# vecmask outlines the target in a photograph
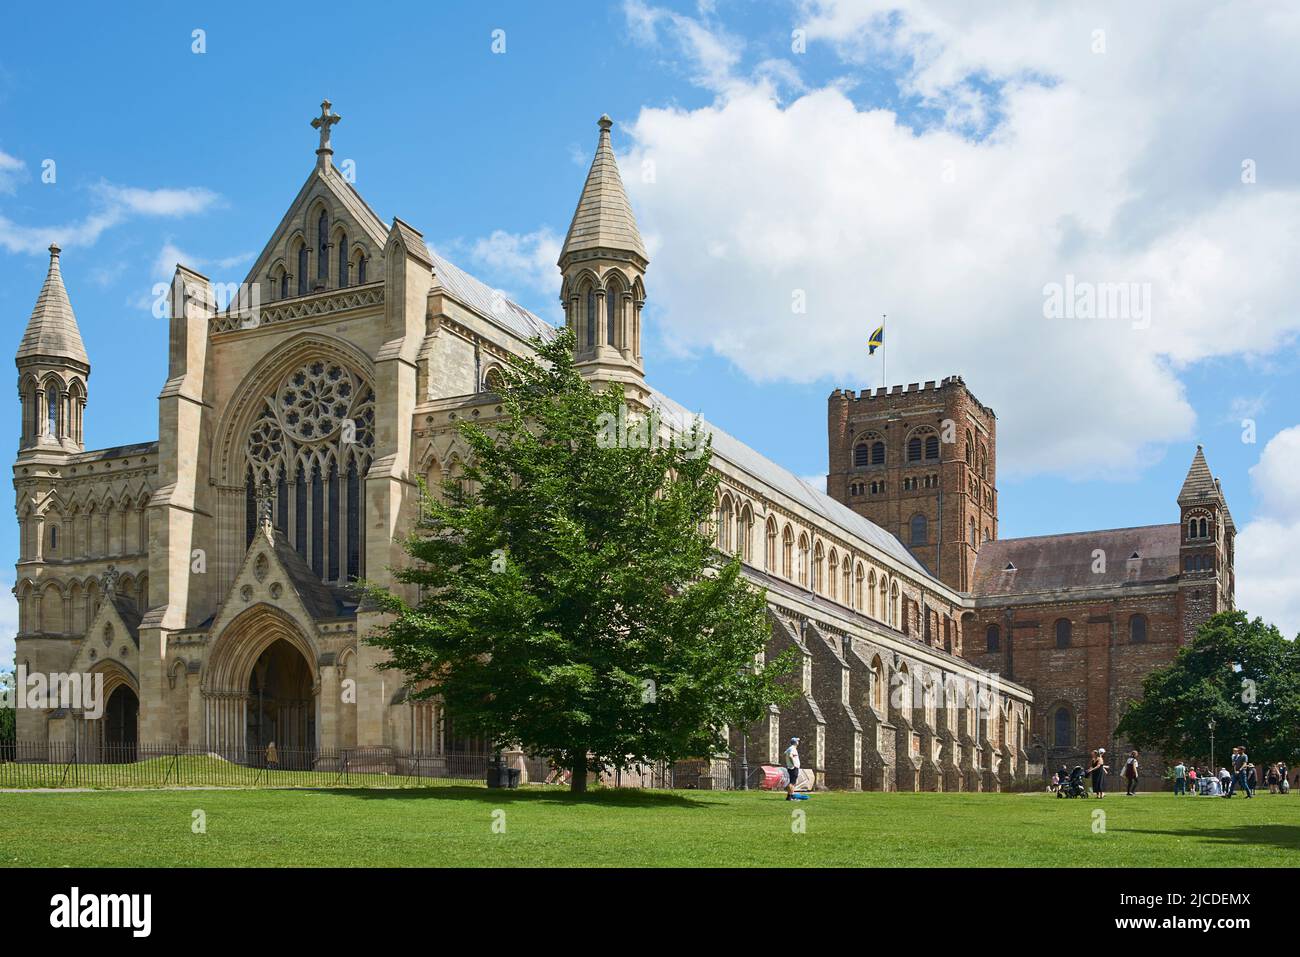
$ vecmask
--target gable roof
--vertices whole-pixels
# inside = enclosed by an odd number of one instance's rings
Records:
[[[942,587],[946,587],[927,570],[895,536],[722,430],[702,419],[702,426],[711,434],[713,454],[782,493],[837,528],[849,538],[856,537],[884,552],[907,568]],[[661,415],[665,412],[677,420],[671,424],[678,430],[689,427],[695,416],[663,393],[651,388],[650,392],[661,408]]]
[[[1030,594],[1051,591],[1128,586],[1166,582],[1179,576],[1180,524],[1168,524],[989,541],[981,544],[974,569],[972,592],[976,598]],[[1096,573],[1094,553],[1099,548],[1105,555],[1105,570]]]
[[[314,167],[277,225],[244,279],[246,283],[251,283],[270,266],[285,232],[291,229],[304,204],[309,201],[315,187],[319,184],[336,200],[359,226],[373,245],[373,255],[377,257],[382,254],[388,234],[388,228],[357,191],[332,164]]]
[[[505,297],[499,292],[461,269],[437,253],[430,250],[435,280],[450,296],[510,332],[525,339],[539,336],[547,342],[558,334],[555,328],[528,310]]]
[[[54,357],[70,359],[89,368],[89,362],[74,313],[62,279],[59,261],[60,248],[56,243],[49,246],[50,260],[46,278],[17,351],[16,359],[21,366],[24,359],[35,359],[39,357]]]

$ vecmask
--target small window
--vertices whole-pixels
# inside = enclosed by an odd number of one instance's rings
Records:
[[[1072,632],[1072,626],[1069,620],[1065,618],[1056,620],[1055,628],[1056,648],[1063,649],[1070,647]]]
[[[986,650],[989,652],[996,652],[1000,650],[1000,630],[997,624],[990,624],[986,630]]]
[[[58,544],[58,526],[54,525],[50,527],[50,551],[53,552],[57,550]]]
[[[928,522],[926,516],[917,513],[911,520],[911,543],[915,546],[928,544]]]
[[[1057,748],[1067,748],[1072,746],[1072,720],[1070,712],[1067,707],[1062,706],[1057,709],[1053,716],[1053,746]]]
[[[1131,616],[1129,624],[1130,636],[1130,642],[1134,644],[1145,643],[1147,639],[1147,629],[1148,623],[1146,617],[1140,614],[1135,614]]]

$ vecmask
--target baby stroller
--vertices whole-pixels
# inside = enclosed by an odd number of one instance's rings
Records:
[[[1084,784],[1084,769],[1077,765],[1071,771],[1067,780],[1057,791],[1057,798],[1081,798],[1087,796],[1087,790]]]

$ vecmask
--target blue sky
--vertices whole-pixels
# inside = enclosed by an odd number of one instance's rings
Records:
[[[314,163],[312,119],[326,95],[344,119],[334,130],[335,162],[355,161],[358,188],[384,220],[401,215],[445,255],[550,320],[557,318],[555,259],[595,144],[597,116],[610,113],[627,185],[650,248],[645,365],[656,385],[800,475],[825,472],[825,399],[832,388],[879,385],[879,360],[866,358],[865,335],[888,312],[889,380],[906,383],[958,373],[999,415],[1001,537],[1176,521],[1174,499],[1198,441],[1224,484],[1238,526],[1249,529],[1257,608],[1297,631],[1299,582],[1274,560],[1299,523],[1300,423],[1295,213],[1300,212],[1292,50],[1300,28],[1282,7],[1229,25],[1156,5],[1134,14],[1121,5],[1084,14],[1007,7],[972,20],[922,4],[835,0],[596,3],[386,4],[384,16],[324,2],[296,12],[267,4],[224,3],[200,14],[163,3],[150,8],[63,4],[56,21],[32,6],[11,11],[0,47],[0,309],[15,348],[43,280],[51,237],[64,244],[63,271],[93,366],[86,426],[88,448],[153,439],[166,359],[166,323],[151,314],[152,290],[179,257],[219,281],[240,281]],[[1154,322],[1046,319],[1043,287],[1066,277],[1151,286]],[[16,555],[16,524],[0,522],[0,550]],[[806,293],[807,313],[791,312],[794,291]],[[41,182],[45,160],[55,161],[56,182]],[[1256,442],[1243,442],[1243,419],[1253,419]],[[1258,177],[1243,183],[1245,159]]]

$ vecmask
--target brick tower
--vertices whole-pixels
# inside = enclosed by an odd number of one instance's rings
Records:
[[[977,400],[958,375],[941,381],[854,392],[836,389],[828,401],[829,464],[827,490],[831,496],[897,536],[932,573],[955,589],[970,591],[976,557],[982,542],[997,539],[996,415]]]

